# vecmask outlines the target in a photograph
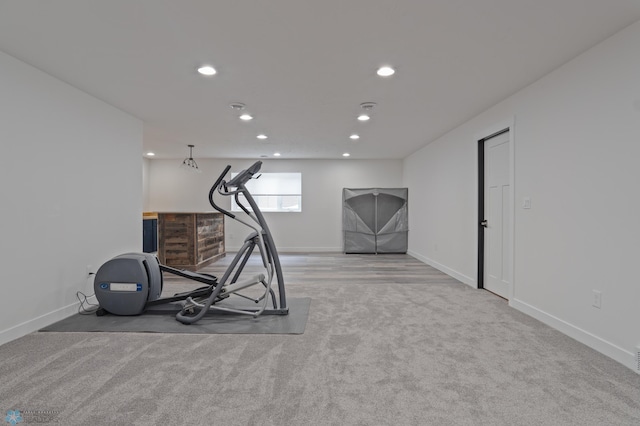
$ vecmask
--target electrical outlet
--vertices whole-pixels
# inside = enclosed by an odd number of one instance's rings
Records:
[[[602,292],[601,292],[597,290],[593,290],[593,299],[592,306],[599,309],[601,308],[602,296]]]

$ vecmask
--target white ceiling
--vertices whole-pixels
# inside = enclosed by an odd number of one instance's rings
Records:
[[[135,116],[144,121],[144,150],[157,152],[157,158],[183,158],[188,152],[187,144],[195,144],[194,157],[251,158],[282,152],[282,158],[340,158],[343,152],[351,152],[353,158],[403,158],[640,18],[640,0],[199,0],[55,0],[0,0],[0,50],[5,52]],[[362,102],[376,102],[372,120],[364,124],[356,120]],[[256,119],[242,123],[229,103],[243,102]],[[397,70],[395,77],[384,79],[374,75],[378,66],[391,63]],[[207,78],[197,75],[196,68],[205,62],[217,67],[218,75]],[[355,131],[362,136],[356,143],[348,138]],[[265,142],[255,138],[260,132],[270,136]]]

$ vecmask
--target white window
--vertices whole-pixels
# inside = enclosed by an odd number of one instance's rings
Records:
[[[301,173],[262,173],[258,179],[251,179],[245,185],[255,200],[261,211],[266,212],[301,212]],[[235,197],[232,197],[231,211],[242,211],[235,201]],[[250,207],[244,196],[239,196],[240,202],[251,211]],[[232,173],[232,178],[236,176],[239,173]]]

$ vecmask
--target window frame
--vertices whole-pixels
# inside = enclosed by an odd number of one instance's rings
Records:
[[[262,213],[302,213],[302,172],[265,172],[259,174],[258,180],[264,178],[272,178],[270,180],[277,177],[273,175],[297,175],[297,183],[300,192],[291,193],[291,189],[284,189],[279,192],[277,187],[274,191],[262,192],[251,188],[252,184],[256,179],[249,180],[245,185],[256,202]],[[297,197],[297,209],[283,208],[283,202],[286,197]],[[236,202],[235,197],[232,197],[230,207],[232,212],[241,212],[243,211]],[[264,197],[275,198],[275,208],[261,201]],[[238,197],[248,210],[252,211],[251,207],[242,194],[238,194]],[[231,173],[232,178],[236,176],[238,172]]]

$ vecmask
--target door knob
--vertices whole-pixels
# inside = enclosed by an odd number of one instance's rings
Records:
[[[487,220],[484,220],[480,222],[480,225],[486,228],[488,225]]]

